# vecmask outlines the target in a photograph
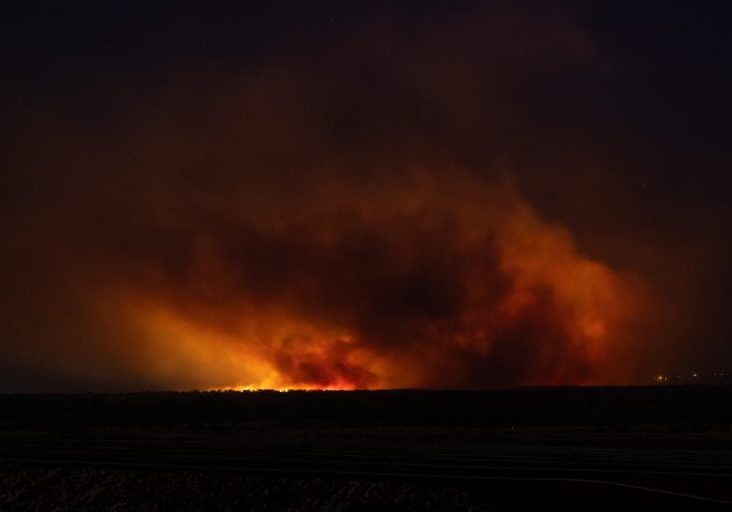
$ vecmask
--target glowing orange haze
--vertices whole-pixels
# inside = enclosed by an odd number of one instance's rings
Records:
[[[426,9],[423,14],[366,2],[363,13],[322,33],[297,17],[246,40],[238,50],[223,36],[220,50],[175,45],[165,34],[176,32],[188,41],[190,25],[177,15],[130,32],[167,45],[158,58],[147,53],[104,61],[95,49],[56,53],[62,61],[30,59],[48,71],[4,84],[3,136],[0,140],[0,230],[0,391],[118,391],[160,389],[219,389],[484,388],[523,385],[645,383],[650,375],[715,367],[729,357],[729,323],[720,312],[729,297],[729,213],[723,198],[706,194],[703,179],[684,192],[692,168],[710,178],[727,168],[725,151],[710,151],[706,139],[669,148],[669,141],[683,140],[658,125],[659,104],[643,106],[644,88],[625,88],[637,76],[636,56],[625,62],[585,15],[547,1],[519,9],[514,2],[465,2],[465,8]]]
[[[197,243],[189,272],[193,277],[182,284],[157,281],[141,288],[118,285],[112,290],[114,306],[125,312],[142,339],[134,356],[150,375],[162,382],[175,382],[179,388],[206,387],[213,389],[332,389],[426,387],[466,388],[517,385],[626,383],[635,377],[631,357],[632,345],[639,342],[633,328],[648,306],[639,280],[581,256],[566,228],[543,221],[506,186],[493,187],[469,178],[437,179],[424,172],[403,183],[356,191],[349,187],[337,187],[312,194],[310,207],[297,204],[281,208],[275,216],[248,217],[247,230],[257,233],[246,240],[243,251],[232,257],[224,237],[205,237]]]

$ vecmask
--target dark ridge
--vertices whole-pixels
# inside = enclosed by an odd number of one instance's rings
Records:
[[[732,425],[732,386],[693,386],[559,388],[529,388],[487,391],[399,390],[387,391],[292,391],[284,393],[273,391],[241,392],[150,392],[123,394],[18,394],[0,395],[0,428],[81,428],[87,426],[116,426],[120,427],[225,424],[248,422],[282,422],[290,425],[320,423],[338,425],[534,426],[671,425],[694,429],[712,425]]]

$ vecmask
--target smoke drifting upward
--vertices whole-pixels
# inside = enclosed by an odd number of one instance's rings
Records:
[[[98,77],[90,97],[70,92],[47,108],[14,107],[14,132],[6,142],[12,169],[2,206],[4,241],[1,307],[5,388],[38,389],[245,388],[350,388],[433,387],[470,388],[518,385],[622,383],[637,381],[641,372],[635,362],[651,306],[642,278],[583,255],[566,225],[546,220],[521,194],[522,183],[547,164],[548,154],[582,155],[573,161],[593,162],[593,147],[528,107],[559,73],[593,80],[607,72],[588,36],[555,12],[526,17],[507,11],[480,19],[464,13],[444,24],[431,21],[405,35],[379,19],[301,46],[277,41],[242,65],[198,62],[158,71],[117,81]],[[591,169],[565,169],[566,176],[595,172]]]
[[[170,241],[170,253],[121,258],[115,265],[143,261],[150,275],[117,298],[121,304],[133,305],[132,318],[155,347],[150,357],[164,377],[180,383],[192,369],[202,372],[212,385],[271,387],[357,388],[418,386],[477,387],[501,385],[606,382],[629,377],[612,372],[607,359],[628,341],[628,319],[639,312],[634,281],[578,254],[567,231],[544,223],[506,189],[495,190],[472,181],[436,181],[418,172],[411,182],[368,194],[368,202],[340,189],[328,205],[323,198],[309,197],[317,206],[311,211],[284,206],[276,221],[215,221],[206,228],[186,218],[184,233]],[[126,269],[130,275],[143,275],[145,268]]]
[[[641,310],[636,282],[578,254],[566,229],[543,222],[506,187],[486,185],[453,170],[443,179],[421,170],[387,186],[379,182],[357,191],[336,187],[321,196],[316,190],[298,196],[312,206],[284,201],[264,217],[220,211],[221,202],[181,208],[174,215],[151,222],[156,212],[144,212],[140,226],[128,221],[141,210],[124,210],[120,225],[106,225],[106,233],[99,232],[96,219],[65,254],[53,256],[81,287],[71,301],[85,308],[82,325],[99,329],[85,334],[90,340],[69,355],[93,363],[100,348],[116,352],[147,382],[181,388],[205,386],[355,388],[420,386],[457,387],[613,382],[629,378],[612,365],[630,340],[629,323]],[[100,319],[111,319],[114,326],[99,325]]]

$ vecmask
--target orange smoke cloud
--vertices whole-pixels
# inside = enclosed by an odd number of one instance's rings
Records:
[[[225,233],[210,233],[189,241],[187,266],[177,278],[150,281],[145,288],[121,286],[116,299],[145,338],[144,353],[137,354],[152,379],[187,386],[244,389],[274,388],[335,389],[410,387],[486,387],[512,385],[578,384],[622,382],[629,377],[612,360],[631,340],[630,324],[644,310],[643,290],[636,280],[580,255],[566,229],[544,222],[506,186],[490,186],[453,171],[447,179],[423,172],[377,196],[341,187],[330,205],[308,212],[285,209],[277,222],[260,219]]]
[[[640,279],[585,256],[566,227],[543,219],[535,200],[523,197],[522,178],[540,175],[547,162],[587,162],[593,150],[538,106],[559,73],[592,81],[608,74],[589,37],[559,12],[525,15],[509,10],[483,16],[456,15],[454,23],[429,23],[411,33],[373,25],[281,55],[275,48],[246,66],[188,70],[147,80],[131,77],[122,90],[117,79],[98,85],[87,109],[42,108],[12,113],[15,139],[5,141],[11,173],[0,219],[7,246],[1,255],[0,314],[6,342],[0,348],[0,366],[11,360],[13,370],[0,386],[37,389],[284,388],[333,389],[413,387],[475,388],[520,385],[626,383],[639,380],[633,355],[646,340],[640,333],[650,304]],[[581,174],[571,166],[557,176]]]

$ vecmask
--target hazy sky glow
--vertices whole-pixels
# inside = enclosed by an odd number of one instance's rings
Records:
[[[525,2],[290,2],[235,2],[215,7],[173,2],[152,8],[10,8],[3,14],[0,143],[0,390],[115,390],[250,387],[344,388],[427,387],[476,388],[517,385],[642,383],[659,373],[714,371],[732,367],[730,208],[727,184],[731,75],[719,66],[732,57],[723,26],[726,4],[710,2],[692,12],[664,1],[664,12],[610,2],[589,8],[580,2]]]

